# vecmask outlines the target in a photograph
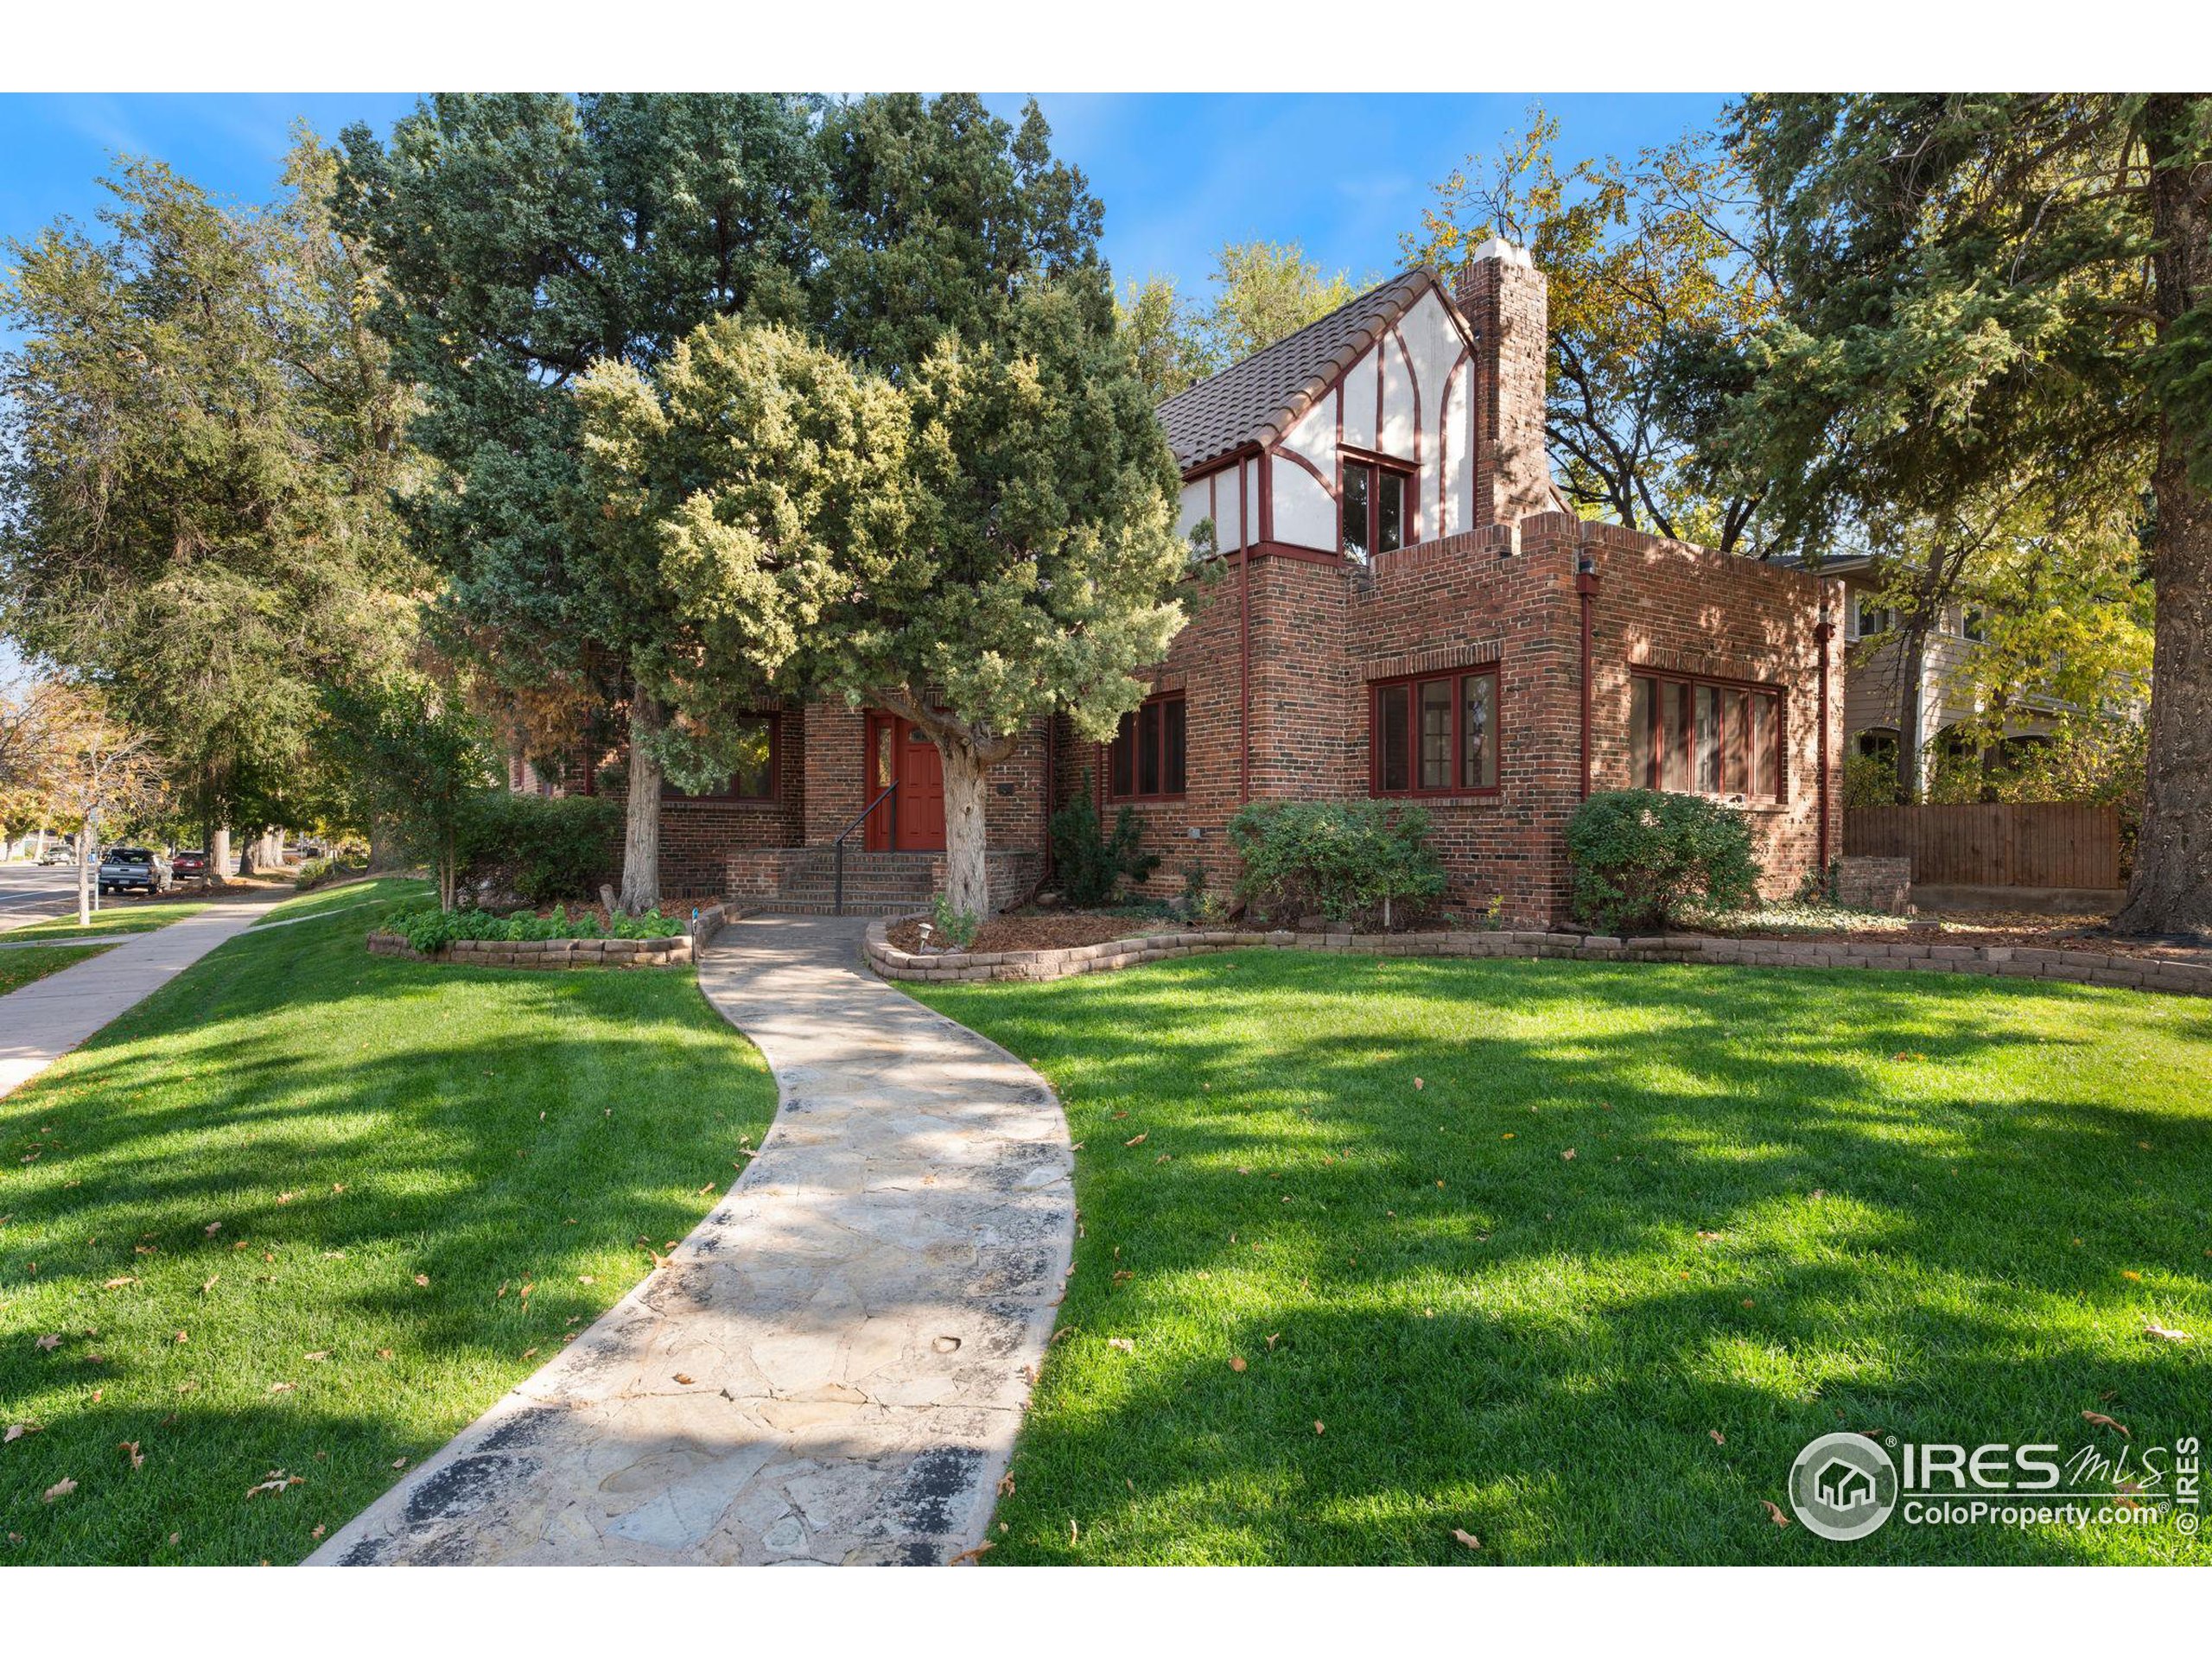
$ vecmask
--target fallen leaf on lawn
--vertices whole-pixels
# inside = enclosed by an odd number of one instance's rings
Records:
[[[1170,1160],[1171,1154],[1163,1152],[1156,1156],[1155,1163],[1163,1163]]]
[[[1502,1134],[1501,1140],[1510,1140],[1516,1138],[1516,1133],[1509,1131]]]
[[[249,1488],[245,1495],[249,1500],[262,1493],[279,1494],[290,1486],[304,1483],[304,1478],[290,1476],[282,1469],[270,1471],[264,1480]]]
[[[1787,1528],[1792,1524],[1790,1518],[1771,1500],[1764,1498],[1760,1501],[1766,1510],[1772,1523],[1778,1528]]]
[[[387,1349],[378,1349],[376,1353],[376,1357],[379,1360],[388,1361],[393,1358],[393,1351]]]
[[[219,1222],[207,1224],[203,1230],[205,1235],[211,1237],[216,1235],[221,1229],[222,1224]]]
[[[51,1351],[57,1348],[62,1338],[59,1334],[41,1335],[36,1340],[35,1346],[41,1351]]]
[[[1115,1272],[1112,1276],[1112,1281],[1117,1283],[1131,1280],[1135,1277],[1132,1270],[1122,1269]]]
[[[2125,1437],[2132,1439],[2132,1435],[2126,1427],[2108,1415],[2095,1411],[2084,1409],[2082,1414],[2082,1418],[2094,1425],[2113,1428]]]
[[[418,1287],[427,1287],[429,1283],[429,1276],[425,1274],[419,1273],[414,1275],[414,1283]]]
[[[1242,1373],[1248,1370],[1248,1363],[1242,1356],[1232,1356],[1230,1362],[1230,1368],[1234,1372]]]
[[[1573,1160],[1576,1156],[1576,1150],[1571,1147],[1563,1150],[1560,1154],[1562,1160]]]
[[[588,1285],[595,1283],[595,1276],[589,1274],[579,1274],[577,1282]]]
[[[128,1454],[133,1470],[142,1467],[145,1459],[140,1447],[140,1443],[136,1441],[118,1443],[118,1448]]]
[[[1708,1430],[1709,1436],[1716,1445],[1725,1445],[1726,1441],[1723,1433],[1716,1428]]]
[[[199,1385],[195,1380],[188,1379],[176,1385],[175,1392],[181,1393],[187,1393],[196,1390]]]
[[[281,1192],[278,1198],[279,1205],[289,1205],[297,1194],[290,1192]]]
[[[3,1435],[0,1435],[0,1443],[10,1443],[29,1433],[41,1432],[41,1426],[33,1423],[18,1423],[8,1425]]]
[[[327,1361],[331,1356],[330,1351],[313,1351],[303,1356],[308,1361],[314,1362]]]
[[[1124,1142],[1125,1147],[1134,1147],[1142,1143],[1148,1138],[1148,1132],[1142,1132]]]
[[[1417,1090],[1422,1090],[1425,1085],[1422,1078],[1417,1077],[1413,1079],[1413,1086]]]
[[[2128,1281],[2139,1282],[2143,1276],[2139,1272],[2133,1270],[2122,1270],[2120,1276]]]
[[[1700,1230],[1696,1234],[1696,1237],[1701,1241],[1708,1241],[1716,1240],[1723,1236],[1720,1232]]]
[[[394,1460],[390,1466],[396,1470],[404,1469],[409,1462],[408,1459],[404,1456]]]
[[[289,1382],[278,1382],[271,1384],[268,1390],[271,1395],[293,1390],[296,1385]]]
[[[996,1547],[994,1541],[985,1541],[951,1557],[946,1565],[958,1565],[964,1561],[976,1561],[983,1553]]]
[[[1280,1338],[1281,1333],[1278,1332],[1267,1337],[1265,1340],[1268,1349],[1271,1351]]]
[[[111,1290],[121,1288],[138,1282],[135,1277],[128,1276],[121,1276],[105,1281],[104,1288]]]
[[[334,1194],[343,1194],[347,1189],[346,1184],[340,1183],[334,1183],[331,1189]]]
[[[204,1296],[211,1292],[215,1284],[219,1281],[220,1275],[217,1274],[211,1276],[202,1283],[199,1288],[200,1294]]]
[[[76,1491],[78,1484],[73,1478],[66,1477],[42,1492],[42,1501],[49,1503],[60,1497],[67,1496]]]
[[[525,1359],[535,1357],[540,1351],[537,1347],[533,1347],[524,1351],[520,1357]]]
[[[174,1340],[178,1344],[183,1344],[188,1341],[188,1332],[181,1329],[175,1334]]]
[[[1452,1530],[1452,1535],[1455,1540],[1470,1551],[1478,1550],[1482,1548],[1479,1537],[1462,1529],[1454,1527]]]
[[[324,1525],[318,1523],[312,1530],[310,1538],[319,1540],[324,1535],[326,1529]]]
[[[1002,1497],[1013,1495],[1015,1490],[1015,1479],[1009,1471],[1001,1476],[998,1483],[997,1489],[998,1495]]]
[[[1133,1339],[1117,1337],[1108,1338],[1109,1346],[1122,1351],[1134,1353],[1135,1346]]]
[[[2176,1329],[2168,1328],[2154,1321],[2145,1323],[2144,1333],[2146,1337],[2171,1342],[2185,1342],[2191,1339],[2190,1333]]]
[[[1313,1425],[1314,1431],[1317,1435],[1322,1435],[1325,1432],[1325,1427],[1321,1420],[1315,1420]]]

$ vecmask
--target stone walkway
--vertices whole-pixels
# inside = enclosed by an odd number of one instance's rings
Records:
[[[827,918],[753,918],[724,930],[697,970],[709,1001],[760,1046],[779,1083],[780,1110],[759,1158],[664,1266],[569,1346],[317,1551],[309,1564],[459,1563],[928,1564],[947,1562],[982,1541],[1071,1259],[1075,1217],[1066,1126],[1055,1097],[1039,1076],[993,1044],[920,1007],[859,967],[865,922]]]
[[[105,944],[99,954],[0,996],[0,1096],[10,1093],[225,942],[247,929],[275,902],[292,895],[274,891],[265,898],[223,902],[149,932],[43,940],[48,944]]]

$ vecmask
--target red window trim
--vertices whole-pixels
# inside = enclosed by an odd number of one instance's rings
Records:
[[[1503,793],[1504,717],[1500,663],[1474,664],[1444,671],[1396,676],[1370,683],[1369,716],[1370,796],[1386,799],[1497,797]],[[1382,785],[1382,758],[1379,742],[1381,697],[1384,691],[1399,687],[1414,687],[1440,680],[1453,686],[1452,766],[1453,783],[1443,788],[1422,788],[1416,785],[1403,790],[1385,790]],[[1465,758],[1465,693],[1460,682],[1478,676],[1492,681],[1492,747],[1497,763],[1493,769],[1498,781],[1490,785],[1465,786],[1457,783]],[[1408,753],[1408,779],[1418,779],[1419,754]],[[1409,726],[1409,739],[1418,742]]]
[[[720,791],[694,794],[682,791],[664,776],[661,793],[663,801],[704,802],[744,807],[768,807],[781,804],[781,763],[783,759],[780,713],[765,710],[753,712],[748,718],[766,720],[769,728],[768,792],[760,796],[730,794],[727,782]]]
[[[1184,799],[1187,793],[1189,763],[1189,736],[1187,691],[1180,689],[1148,696],[1128,718],[1140,720],[1147,709],[1173,702],[1184,705],[1184,788],[1170,791],[1164,788],[1147,794],[1133,788],[1139,776],[1141,758],[1133,741],[1130,757],[1131,791],[1119,792],[1113,788],[1114,751],[1122,741],[1119,735],[1105,743],[1102,772],[1108,801],[1116,803],[1175,801]],[[1163,734],[1160,759],[1160,776],[1164,784],[1166,769],[1163,715],[1161,729]],[[1134,725],[1131,733],[1133,741],[1137,729]]]
[[[1632,773],[1634,765],[1633,681],[1645,677],[1659,684],[1703,686],[1774,696],[1777,792],[1770,797],[1758,794],[1755,789],[1708,791],[1699,789],[1666,791],[1662,785],[1631,775],[1629,786],[1687,794],[1724,802],[1740,798],[1747,806],[1786,806],[1790,798],[1791,778],[1789,765],[1789,690],[1783,684],[1729,677],[1676,672],[1635,663],[1630,663],[1630,722],[1626,750]],[[1725,775],[1728,741],[1725,700],[1719,705],[1719,741]],[[1750,753],[1747,740],[1745,758],[1755,786],[1757,758]],[[1664,742],[1655,745],[1654,753],[1663,775]],[[1662,719],[1662,736],[1669,730]],[[1696,758],[1693,752],[1689,761],[1694,770]]]
[[[1400,549],[1414,545],[1419,542],[1419,467],[1416,462],[1339,444],[1337,486],[1332,496],[1336,506],[1337,551],[1339,556],[1350,557],[1343,531],[1343,500],[1345,469],[1348,465],[1365,466],[1378,473],[1388,472],[1400,475],[1405,485],[1402,500]],[[1380,491],[1371,491],[1368,506],[1369,546],[1366,556],[1371,559],[1381,551],[1374,544],[1379,538]]]

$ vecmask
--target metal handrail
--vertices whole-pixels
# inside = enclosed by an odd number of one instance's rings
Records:
[[[853,831],[861,827],[883,803],[895,794],[898,785],[895,779],[887,785],[852,820],[833,838],[834,861],[834,885],[833,912],[839,916],[844,915],[843,904],[845,844]]]

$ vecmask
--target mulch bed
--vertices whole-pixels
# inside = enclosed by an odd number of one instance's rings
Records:
[[[970,949],[978,952],[1009,952],[1058,949],[1108,942],[1123,938],[1178,930],[1182,925],[1166,918],[1150,918],[1078,913],[1001,916],[984,923]],[[921,921],[911,918],[893,923],[887,931],[887,942],[899,950],[918,953],[922,948]],[[942,946],[942,937],[933,934],[932,943]]]

